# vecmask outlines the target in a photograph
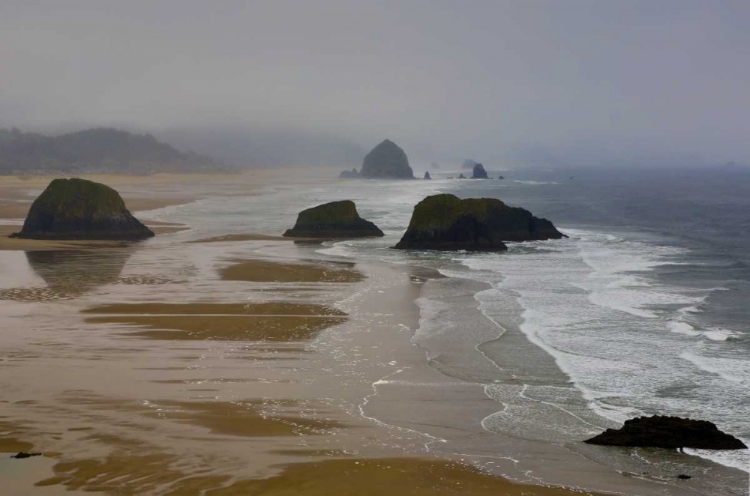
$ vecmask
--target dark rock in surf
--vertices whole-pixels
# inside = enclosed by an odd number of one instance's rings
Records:
[[[383,232],[372,223],[360,217],[353,201],[345,200],[320,205],[303,211],[299,214],[294,228],[287,230],[283,235],[287,237],[314,238],[345,238],[378,237],[384,236]]]
[[[407,156],[403,149],[390,140],[386,139],[375,147],[365,156],[360,173],[361,177],[368,178],[414,179],[413,171],[409,165]]]
[[[650,447],[672,449],[684,448],[726,450],[747,449],[746,445],[738,439],[719,430],[716,425],[708,421],[687,419],[670,416],[654,416],[650,417],[640,417],[626,421],[621,429],[608,429],[604,432],[583,442],[590,444],[610,446],[643,447]]]
[[[424,175],[424,179],[427,180],[431,180],[431,176],[429,172],[430,171],[426,171]]]
[[[461,173],[458,177],[458,179],[466,179],[466,175],[465,177],[463,173]]]
[[[350,171],[351,170],[345,170],[340,173],[339,178],[350,179],[355,178],[359,178],[360,174],[356,168],[354,168]]]
[[[510,207],[496,199],[461,199],[451,194],[441,194],[428,197],[415,206],[408,229],[395,248],[400,249],[495,251],[503,251],[508,248],[503,241],[519,241],[557,239],[565,237],[547,220],[534,217],[529,211],[516,207]]]
[[[486,171],[481,163],[478,163],[473,167],[472,176],[473,179],[488,179],[488,175]]]
[[[20,459],[24,459],[34,457],[42,456],[42,453],[33,452],[31,453],[24,452],[20,452],[15,455],[12,455],[11,458]]]
[[[54,179],[41,195],[34,201],[21,231],[11,236],[16,238],[59,240],[135,240],[153,237],[154,233],[131,215],[117,191],[103,184],[81,179]]]
[[[688,480],[692,479],[692,476],[684,474],[680,474],[676,476],[677,479],[684,480]]]

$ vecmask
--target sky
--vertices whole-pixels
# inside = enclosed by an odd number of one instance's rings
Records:
[[[3,0],[0,4],[0,126],[36,130],[108,125],[157,133],[177,129],[302,130],[344,138],[369,149],[387,136],[421,159],[550,160],[596,164],[685,161],[750,163],[750,2],[710,0],[553,0],[462,0],[450,1],[266,0],[257,1],[129,0],[63,1]]]

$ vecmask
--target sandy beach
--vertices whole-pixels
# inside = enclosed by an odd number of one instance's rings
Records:
[[[542,478],[508,479],[515,465],[499,456],[497,465],[439,450],[440,439],[419,426],[442,421],[430,419],[430,403],[436,415],[448,410],[425,393],[381,388],[392,376],[410,374],[426,384],[442,384],[411,339],[420,326],[420,309],[416,303],[426,283],[440,275],[421,268],[320,255],[320,245],[296,244],[277,235],[281,228],[262,230],[252,225],[222,234],[196,230],[187,213],[176,222],[160,220],[158,207],[197,208],[195,201],[211,201],[223,186],[229,195],[244,194],[266,186],[272,177],[267,173],[238,180],[183,186],[194,179],[123,179],[126,202],[133,211],[148,210],[145,221],[171,228],[140,244],[0,241],[0,321],[3,327],[0,384],[0,453],[40,451],[44,456],[21,460],[0,457],[0,473],[19,474],[8,495],[96,492],[115,495],[247,495],[398,494],[431,495],[470,494],[540,495],[595,494],[581,489],[589,477],[609,493],[623,476],[581,461],[576,475],[567,474],[565,487],[550,487]],[[480,419],[495,407],[478,388],[448,383],[458,394],[450,409],[458,414],[462,404],[477,406],[476,430],[441,426],[469,440],[481,435]],[[530,459],[557,460],[567,451],[538,443],[524,446]],[[27,186],[20,181],[0,189],[6,199]],[[398,425],[378,419],[385,410],[394,418],[410,419]],[[140,200],[126,194],[133,183],[140,184]],[[661,494],[644,485],[642,494]],[[511,438],[497,440],[519,449]],[[421,421],[414,407],[426,413]],[[12,205],[2,215],[11,218]]]

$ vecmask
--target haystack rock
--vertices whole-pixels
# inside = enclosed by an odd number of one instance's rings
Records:
[[[384,236],[383,232],[373,223],[363,219],[359,215],[353,202],[349,200],[328,203],[304,210],[299,214],[295,226],[284,233],[286,237],[321,238],[345,238],[378,237]]]
[[[725,450],[747,449],[746,445],[738,439],[719,430],[716,425],[708,421],[687,419],[669,416],[642,417],[627,420],[621,429],[609,429],[593,438],[586,440],[584,443],[609,446],[648,447],[674,449],[683,448]]]
[[[408,159],[404,150],[390,140],[386,139],[375,147],[365,156],[361,170],[360,175],[365,178],[413,179],[413,171],[409,165]]]
[[[151,237],[155,234],[130,214],[118,192],[106,185],[82,179],[54,179],[33,203],[21,231],[12,235],[12,237],[31,239],[74,240],[137,240]]]
[[[451,194],[441,194],[426,198],[416,205],[408,229],[395,248],[400,249],[494,251],[503,251],[508,248],[503,241],[521,241],[555,239],[566,237],[547,220],[534,217],[528,210],[508,206],[496,199],[461,199]]]
[[[473,179],[488,179],[488,175],[486,171],[481,163],[478,163],[473,167],[472,176]]]

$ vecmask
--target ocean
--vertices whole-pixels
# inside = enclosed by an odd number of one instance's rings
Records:
[[[332,180],[330,184],[274,186],[251,196],[210,200],[152,212],[152,218],[191,223],[191,237],[247,232],[277,233],[290,226],[299,210],[330,200],[354,199],[362,216],[376,223],[386,234],[385,238],[327,243],[316,250],[319,255],[335,259],[368,260],[419,267],[439,272],[442,278],[427,278],[418,301],[422,318],[411,343],[423,351],[425,363],[445,380],[426,379],[394,364],[393,372],[372,385],[378,394],[367,400],[368,416],[388,425],[425,433],[427,450],[463,456],[483,467],[513,477],[511,466],[519,473],[540,473],[529,453],[536,443],[547,443],[636,477],[663,483],[678,474],[700,472],[708,475],[695,491],[706,494],[740,494],[747,489],[748,451],[718,452],[687,450],[688,456],[657,450],[615,450],[585,445],[579,442],[634,416],[660,414],[710,420],[724,430],[750,443],[750,306],[750,171],[734,170],[643,170],[489,171],[491,178],[503,173],[505,180],[458,180],[445,178],[458,173],[433,173],[433,181]],[[568,238],[562,240],[511,244],[505,253],[465,253],[405,252],[391,249],[406,228],[414,205],[427,195],[446,192],[462,197],[492,197],[550,219]],[[420,405],[378,408],[378,397],[387,398],[389,387],[411,391]],[[466,401],[464,409],[455,407],[469,387],[482,389],[484,402]],[[414,412],[429,405],[431,421],[414,422]],[[573,482],[561,474],[550,474],[553,483]],[[707,460],[735,470],[719,471]],[[498,435],[513,443],[497,443]],[[478,405],[479,417],[468,411]]]

